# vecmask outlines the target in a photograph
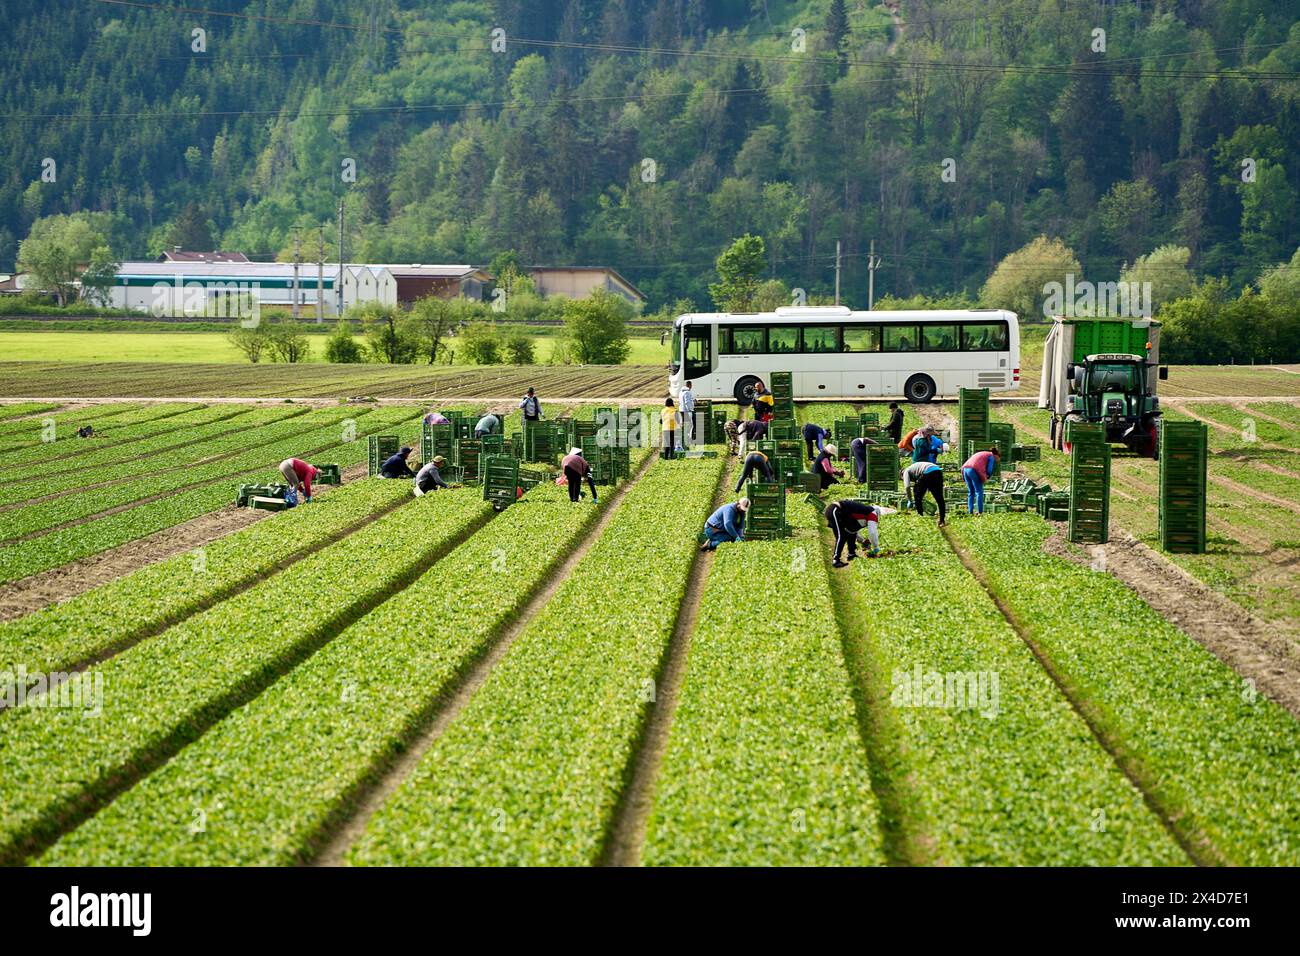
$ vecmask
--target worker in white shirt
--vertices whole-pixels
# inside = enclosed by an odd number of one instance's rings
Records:
[[[927,461],[917,461],[902,470],[903,492],[908,496],[910,488],[917,514],[924,514],[923,502],[926,492],[930,492],[936,501],[938,512],[938,526],[944,526],[946,519],[946,505],[944,496],[942,467],[935,463]]]
[[[680,391],[678,404],[683,426],[678,438],[682,447],[689,447],[695,441],[694,425],[695,397],[693,393],[691,381],[687,381]]]

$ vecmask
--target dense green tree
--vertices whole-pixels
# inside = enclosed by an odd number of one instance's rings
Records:
[[[597,289],[585,298],[565,301],[563,311],[566,334],[573,360],[581,364],[620,364],[626,360],[630,346],[628,342],[628,324],[633,316],[633,309],[625,298],[602,289]]]
[[[719,281],[709,286],[709,291],[718,310],[728,312],[753,312],[755,298],[762,275],[766,268],[764,243],[762,237],[746,234],[733,242],[730,247],[717,258],[716,265]]]

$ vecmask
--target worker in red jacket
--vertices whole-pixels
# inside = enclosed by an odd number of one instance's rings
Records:
[[[290,458],[281,462],[279,469],[293,492],[297,493],[300,489],[305,502],[310,502],[312,494],[311,482],[316,478],[318,471],[316,467],[298,458]]]

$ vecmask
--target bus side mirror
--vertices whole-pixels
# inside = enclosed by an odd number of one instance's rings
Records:
[[[1162,381],[1167,380],[1168,378],[1169,369],[1168,366],[1160,366],[1158,370],[1158,379]]]

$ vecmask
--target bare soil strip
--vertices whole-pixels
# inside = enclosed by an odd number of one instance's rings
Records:
[[[673,633],[656,677],[655,694],[629,774],[610,823],[599,866],[639,866],[658,776],[666,752],[702,599],[715,552],[698,552],[692,565]],[[730,458],[716,488],[712,507],[717,508],[725,498],[738,463]]]
[[[1017,616],[996,592],[984,569],[952,535],[950,529],[942,528],[944,538],[962,563],[989,596],[1008,623],[1026,645],[1088,728],[1099,744],[1104,748],[1173,838],[1193,862],[1200,866],[1222,866],[1227,864],[1224,855],[1201,830],[1182,823],[1180,815],[1172,808],[1165,806],[1155,792],[1158,781],[1151,779],[1139,760],[1122,741],[1114,738],[1101,726],[1096,709],[1050,661]]]
[[[616,513],[624,496],[659,456],[657,452],[649,455],[635,474],[614,492],[601,515],[589,529],[580,543],[551,575],[545,585],[527,603],[449,694],[437,700],[416,729],[408,746],[387,769],[382,769],[372,783],[355,796],[352,813],[320,838],[318,849],[308,866],[342,866],[347,852],[364,832],[371,818],[387,801],[456,718],[536,614],[544,607],[599,538]]]
[[[1104,555],[1105,571],[1125,584],[1142,600],[1243,677],[1254,681],[1257,690],[1300,718],[1300,648],[1272,626],[1256,618],[1207,587],[1131,535],[1125,535],[1106,544],[1088,547],[1090,554],[1066,542],[1062,528],[1044,542],[1044,552],[1087,566],[1097,557]]]
[[[0,587],[0,622],[12,620],[50,605],[68,600],[84,592],[149,565],[208,544],[263,519],[273,513],[230,505],[117,547]],[[346,482],[364,475],[366,465],[358,465],[343,473]],[[331,486],[321,486],[321,493],[325,494]]]

